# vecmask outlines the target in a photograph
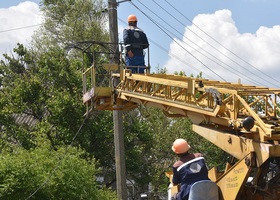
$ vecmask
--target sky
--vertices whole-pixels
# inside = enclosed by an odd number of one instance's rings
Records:
[[[30,44],[31,37],[38,26],[35,25],[40,24],[42,19],[40,16],[40,10],[38,5],[39,1],[28,2],[17,0],[0,0],[0,53],[1,57],[3,53],[10,53],[17,43],[21,43],[26,45]],[[29,27],[27,28],[21,29],[24,27]]]
[[[135,14],[138,19],[138,25],[147,35],[150,44],[149,57],[152,73],[158,68],[166,68],[168,73],[183,71],[188,75],[197,75],[202,72],[202,76],[208,79],[231,82],[240,82],[246,84],[280,88],[280,0],[274,0],[161,0],[134,0],[125,2],[121,1],[117,7],[118,13],[119,41],[122,41],[122,31],[127,25],[126,19],[129,14]],[[40,0],[27,1],[13,0],[0,0],[0,54],[10,52],[17,42],[28,45],[32,34],[36,29],[36,24],[40,24],[42,20],[39,7]],[[32,26],[24,29],[18,28]],[[146,64],[148,60],[146,51]]]

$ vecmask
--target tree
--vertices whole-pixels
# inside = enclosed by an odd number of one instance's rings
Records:
[[[54,48],[42,55],[38,55],[39,62],[27,61],[30,57],[30,52],[24,51],[18,52],[22,48],[22,44],[13,50],[17,53],[17,58],[13,58],[6,55],[7,63],[2,62],[0,67],[2,72],[1,76],[2,84],[1,95],[3,103],[3,112],[1,112],[7,119],[16,118],[23,115],[30,118],[37,123],[33,127],[28,124],[19,124],[12,120],[13,124],[9,122],[9,126],[5,126],[5,131],[10,139],[16,141],[27,149],[32,147],[32,138],[34,138],[34,132],[44,132],[48,137],[54,147],[62,141],[68,143],[72,140],[72,135],[78,128],[82,120],[79,116],[81,116],[83,107],[76,97],[80,92],[80,88],[77,87],[79,73],[73,69],[76,66],[71,65],[63,49]],[[19,72],[14,70],[15,66],[23,66],[23,70]],[[17,134],[13,134],[13,132],[22,133],[26,136],[22,138]],[[41,130],[44,126],[44,131]],[[61,134],[57,135],[58,131]]]
[[[105,11],[106,6],[102,0],[93,0],[95,1],[87,0],[42,0],[42,10],[44,14],[44,18],[45,20],[43,28],[44,28],[44,33],[38,33],[38,36],[45,36],[45,38],[53,41],[61,45],[65,45],[71,43],[79,41],[85,41],[89,40],[94,41],[104,42],[108,41],[107,23],[108,19],[107,14]]]
[[[41,5],[46,17],[45,23],[34,37],[32,48],[27,49],[22,45],[18,44],[12,56],[5,55],[5,61],[0,62],[0,124],[1,136],[0,141],[3,163],[7,163],[3,168],[3,182],[9,180],[7,166],[12,165],[8,161],[15,160],[19,167],[12,168],[16,174],[24,174],[24,178],[17,176],[10,185],[5,184],[5,191],[16,191],[25,190],[24,186],[20,187],[17,181],[24,181],[30,188],[28,195],[38,187],[49,171],[40,154],[46,155],[46,162],[52,163],[52,170],[55,165],[51,157],[61,158],[63,150],[67,144],[82,150],[70,150],[70,155],[65,154],[65,158],[73,157],[72,161],[61,160],[60,170],[51,177],[50,181],[43,190],[39,190],[37,195],[52,195],[51,190],[58,198],[65,198],[72,190],[68,184],[65,191],[63,184],[67,184],[66,176],[72,181],[79,177],[82,181],[86,175],[94,173],[86,168],[96,160],[93,165],[102,170],[93,172],[97,175],[104,177],[103,186],[111,187],[115,180],[113,129],[112,112],[108,111],[95,111],[84,117],[85,107],[82,102],[82,90],[81,75],[85,68],[89,67],[93,62],[98,63],[108,62],[108,57],[102,53],[93,58],[92,51],[99,51],[100,46],[93,45],[83,54],[75,49],[68,50],[69,45],[84,41],[108,41],[108,34],[105,26],[106,14],[102,12],[103,6],[102,1],[80,0],[44,0]],[[140,107],[124,114],[126,160],[128,178],[133,181],[138,192],[146,191],[151,182],[155,191],[165,191],[168,180],[164,175],[165,171],[169,171],[175,158],[170,148],[175,138],[180,137],[187,138],[194,147],[201,148],[202,152],[210,152],[209,144],[204,142],[191,131],[191,124],[189,120],[183,119],[167,118],[160,109]],[[38,177],[34,171],[19,161],[24,158],[33,155],[43,160],[30,161],[26,159],[29,164],[37,162],[41,164],[40,172],[44,172],[44,177]],[[73,164],[77,170],[82,162],[86,167],[80,174],[76,174],[70,169],[73,159],[78,165]],[[16,120],[22,116],[31,120],[26,123],[20,123]],[[39,152],[42,141],[47,142],[48,146],[43,148],[45,152]],[[3,193],[7,199],[18,193]],[[53,183],[59,186],[61,194],[54,188]],[[166,69],[162,69],[160,73],[166,73]],[[82,45],[88,46],[88,42]],[[79,130],[80,134],[76,135]]]
[[[4,184],[4,188],[2,196],[6,199],[20,199],[21,191],[26,191],[31,193],[39,184],[36,177],[30,179],[25,177],[31,177],[35,168],[27,168],[32,166],[25,156],[42,153],[46,161],[59,151],[64,144],[79,145],[78,140],[71,143],[72,140],[82,122],[82,118],[84,107],[79,98],[71,98],[79,95],[80,89],[76,81],[79,74],[73,69],[62,50],[58,48],[46,53],[42,59],[46,62],[24,62],[31,54],[21,45],[14,49],[17,54],[10,56],[5,55],[8,62],[2,61],[0,66],[1,72],[1,83],[0,104],[2,109],[0,110],[1,120],[1,148],[3,163],[7,160],[11,162],[4,166],[3,176],[0,182]],[[60,199],[81,199],[76,196],[69,193],[72,191],[66,187],[63,178],[58,180],[61,185],[61,190],[55,190],[51,187],[45,197],[44,190],[39,192],[40,199],[50,199],[54,196]],[[96,193],[93,186],[85,195],[90,195],[95,194],[92,199],[99,199],[97,195],[101,195],[100,198],[107,195],[107,191]],[[46,148],[44,153],[36,151],[42,148],[38,140],[43,137],[45,142],[49,141],[50,146]],[[55,174],[54,180],[59,175],[63,177],[69,172],[68,168],[74,164],[69,163],[61,169],[61,174]],[[90,176],[90,171],[79,171],[79,178],[85,178]],[[9,175],[9,168],[13,169],[15,174],[21,174],[11,181]],[[17,122],[17,117],[31,118],[26,124]],[[88,160],[90,165],[93,156],[83,154],[84,162]],[[56,166],[53,166],[49,169],[45,167],[39,166],[43,173],[47,173]],[[26,163],[21,163],[15,168],[9,167],[17,161],[21,162],[26,159]],[[15,70],[14,66],[21,66],[20,61],[24,67],[21,71]],[[74,155],[69,155],[75,159],[80,159],[81,155],[78,153]],[[52,63],[52,68],[47,68],[43,66],[48,63]],[[38,160],[33,163],[45,165]],[[72,197],[65,198],[65,194]],[[48,154],[47,151],[54,152]],[[31,188],[27,190],[25,186]],[[20,154],[13,152],[21,152]],[[25,185],[21,185],[24,181]],[[58,183],[55,182],[57,188]],[[59,63],[56,59],[60,60]]]
[[[101,160],[102,167],[112,166],[112,161],[111,157],[106,159],[101,154],[105,155],[107,149],[111,149],[112,144],[103,145],[101,141],[104,141],[103,133],[99,128],[102,124],[92,130],[92,123],[101,116],[111,115],[110,114],[97,112],[93,116],[88,117],[81,134],[87,139],[96,138],[88,142],[84,142],[83,137],[77,139],[72,143],[73,138],[83,122],[83,116],[85,108],[81,100],[82,99],[81,74],[83,66],[80,58],[74,57],[80,53],[75,51],[68,52],[65,48],[69,43],[85,40],[106,40],[108,35],[102,24],[105,19],[102,12],[95,13],[96,7],[101,1],[95,1],[96,5],[91,1],[87,0],[85,1],[43,1],[42,7],[47,17],[44,25],[34,38],[32,48],[28,49],[19,44],[14,50],[14,55],[11,56],[5,55],[5,60],[2,60],[0,66],[0,104],[1,152],[14,152],[19,148],[25,151],[30,151],[38,146],[37,139],[42,137],[48,140],[53,150],[59,151],[61,145],[65,145],[71,144],[75,146],[80,146],[92,153],[84,157],[84,159],[96,157]],[[93,60],[92,56],[87,54],[85,60],[89,67]],[[29,120],[25,123],[18,122],[17,119],[22,117]],[[105,127],[111,125],[104,121]],[[100,151],[93,150],[97,147]],[[104,131],[109,130],[104,127]],[[98,17],[98,14],[103,15]]]
[[[0,198],[9,200],[18,199],[18,200],[25,199],[70,199],[68,200],[75,199],[105,199],[109,200],[117,198],[115,193],[104,188],[97,188],[98,184],[96,178],[97,169],[95,167],[95,159],[84,160],[85,152],[76,148],[68,147],[60,147],[55,150],[51,150],[51,146],[44,140],[41,141],[37,141],[37,147],[30,150],[26,150],[20,147],[16,148],[14,152],[10,152],[2,151],[0,159],[0,181],[1,185],[0,190]]]
[[[37,147],[36,141],[38,137],[48,138],[52,149],[59,150],[61,145],[69,144],[82,123],[82,117],[84,110],[84,106],[81,101],[80,73],[77,69],[79,62],[72,58],[68,58],[65,50],[57,46],[51,48],[43,54],[38,54],[35,63],[31,60],[33,51],[27,51],[20,45],[15,50],[15,56],[5,58],[11,62],[1,64],[1,104],[2,108],[0,112],[1,116],[2,126],[2,150],[14,151],[19,146],[31,150]],[[140,106],[136,109],[124,114],[126,159],[128,178],[135,182],[135,187],[138,193],[147,191],[148,184],[152,183],[154,191],[165,191],[168,180],[165,176],[165,172],[170,170],[175,158],[170,148],[174,140],[179,137],[187,138],[194,148],[208,155],[219,155],[219,152],[208,143],[204,141],[191,130],[191,124],[189,120],[184,118],[179,119],[166,117],[162,110]],[[95,111],[86,120],[80,134],[72,144],[81,147],[87,151],[89,158],[96,158],[101,169],[100,174],[105,177],[103,184],[109,188],[115,180],[114,161],[112,112],[108,111]],[[14,114],[30,116],[37,124],[33,126],[15,123]],[[21,71],[12,70],[14,63],[19,66],[21,62],[25,69]],[[208,163],[218,165],[220,160],[216,158],[216,164],[212,158]]]
[[[130,126],[124,128],[131,139],[125,149],[134,156],[135,165],[140,166],[144,170],[146,166],[146,171],[142,170],[138,170],[142,173],[142,188],[138,189],[142,192],[147,192],[147,188],[145,184],[150,183],[153,187],[150,195],[155,196],[166,193],[166,188],[169,181],[165,175],[165,172],[172,171],[172,166],[177,159],[176,155],[172,152],[171,147],[175,139],[180,138],[187,139],[191,146],[190,152],[199,152],[203,153],[209,168],[216,167],[221,169],[228,158],[228,155],[214,145],[197,134],[192,130],[191,121],[187,118],[175,118],[166,116],[161,109],[139,106],[139,112],[134,114],[134,117],[130,116],[127,121],[133,121]],[[146,127],[143,130],[140,128],[131,131],[134,123],[141,124]],[[142,160],[142,163],[137,163],[135,160]],[[142,152],[138,159],[138,152]],[[143,139],[139,141],[140,135]]]

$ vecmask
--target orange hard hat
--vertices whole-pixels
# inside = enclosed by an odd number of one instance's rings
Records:
[[[137,17],[136,16],[132,14],[133,15],[129,15],[127,19],[128,22],[137,22]]]
[[[172,148],[173,152],[175,152],[177,154],[182,154],[187,152],[190,148],[190,146],[186,140],[179,138],[180,139],[176,139],[173,144]]]

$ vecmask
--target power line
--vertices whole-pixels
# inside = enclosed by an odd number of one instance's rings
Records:
[[[224,67],[220,65],[215,61],[204,54],[202,53],[198,50],[196,51],[198,52],[210,60],[222,67],[238,76],[241,76],[248,81],[253,83],[256,84],[262,85],[262,84],[254,79],[247,76],[245,74],[238,71],[226,63],[222,61],[216,57],[214,55],[203,49],[201,49],[205,52],[210,55],[215,59],[219,60],[222,63],[230,68],[230,69]],[[275,84],[264,79],[260,76],[254,73],[237,62],[229,57],[218,49],[212,45],[196,33],[189,28],[188,27],[186,28],[190,31],[207,44],[211,47],[215,49],[216,51],[220,53],[227,58],[236,64],[244,69],[251,74],[255,75],[257,77],[261,80],[268,82],[273,85]],[[152,0],[155,4],[163,10],[178,22],[184,27],[185,27],[185,25],[164,8],[159,4]],[[183,37],[187,39],[194,44],[199,47],[197,44],[196,44],[191,40],[183,35]],[[205,33],[202,29],[199,28],[199,29]],[[184,42],[184,43],[189,46],[186,42]],[[221,43],[218,44],[222,45]],[[144,6],[143,3],[142,5]],[[153,13],[156,15],[154,12]],[[158,14],[157,16],[159,17]],[[208,34],[207,35],[210,37]],[[276,84],[275,86],[277,86]]]
[[[40,24],[36,24],[38,25],[33,25],[22,27],[15,28],[6,30],[0,30],[0,33],[2,33],[14,31],[25,29],[34,27],[42,25]]]
[[[195,24],[188,18],[176,8],[166,0],[164,1],[169,5],[186,19],[190,22],[201,31],[209,37],[228,51],[244,62],[252,67],[258,71],[262,74],[275,81],[279,83],[280,83],[279,81],[270,76],[266,74],[262,71],[255,67],[251,64],[243,59],[239,56],[227,48],[214,38],[198,26]],[[263,77],[256,74],[252,72],[252,71],[238,63],[234,60],[229,57],[212,45],[210,44],[193,31],[187,27],[189,30],[209,45],[217,51],[236,64],[241,67],[249,73],[254,75],[260,79],[273,85],[277,87],[279,86],[274,84],[274,83],[264,79]],[[41,25],[39,24],[35,25],[33,25],[5,30],[0,31],[0,33],[2,33],[24,29],[35,27]],[[184,26],[182,23],[165,9],[153,0],[154,3],[158,5],[158,6]],[[245,75],[235,70],[231,71],[232,70],[226,69],[237,75],[239,74],[236,73],[240,73],[239,75],[240,75],[244,77]],[[198,51],[198,52],[217,64],[219,64],[217,62]],[[210,53],[203,49],[202,50],[204,51],[216,59],[217,59],[217,58]],[[185,49],[187,52],[198,60],[195,56]],[[228,67],[233,68],[227,64],[218,59],[218,60],[223,63],[227,65]],[[196,44],[188,38],[187,39],[195,45],[199,46]],[[186,44],[192,48],[190,45],[184,42]],[[178,32],[174,27],[173,29]],[[137,2],[141,3],[143,5],[140,1]],[[134,6],[136,5],[132,3]],[[159,19],[163,20],[162,18]],[[248,78],[244,78],[247,79],[248,81]],[[252,80],[255,82],[253,79]]]
[[[253,83],[256,84],[263,85],[257,80],[262,80],[271,84],[277,87],[279,87],[273,83],[265,79],[261,76],[251,71],[250,68],[246,68],[234,60],[229,57],[225,54],[209,43],[197,34],[190,29],[189,29],[191,32],[198,36],[198,37],[209,45],[217,51],[236,64],[244,69],[251,74],[252,74],[259,78],[255,79],[251,78],[245,74],[240,72],[226,63],[222,61],[207,51],[203,49],[200,50],[202,50],[213,57],[213,58],[218,60],[230,68],[226,68],[204,54],[198,50],[196,51],[198,52],[213,62],[224,68],[232,73],[242,77],[248,81]],[[154,20],[149,17],[134,4],[132,3],[134,6],[156,25],[166,34],[172,39],[168,33],[165,32],[171,32]],[[183,24],[176,18],[172,15],[165,9],[153,0],[154,4],[155,3],[171,16],[174,18],[185,27],[185,25]],[[193,55],[186,49],[175,40],[173,41],[176,43],[186,51],[197,60],[201,62],[198,58]],[[166,24],[167,24],[171,27],[169,24],[156,14],[144,5],[139,1],[137,1],[141,4],[161,19]],[[212,37],[200,28],[198,26],[198,28],[210,37]],[[193,42],[188,38],[187,39],[195,45],[199,47],[198,45]],[[183,41],[184,43],[193,49],[195,48],[190,46],[190,45]],[[217,41],[215,41],[221,45],[223,45]],[[176,8],[172,6],[177,11],[179,12]],[[174,27],[173,30],[174,30],[178,32]],[[171,34],[176,36],[173,32]],[[263,75],[264,73],[259,70]],[[187,18],[190,22],[192,21]],[[183,15],[186,18],[182,13],[179,14]],[[241,59],[244,61],[243,59],[239,57]],[[207,69],[210,69],[207,67],[206,65]],[[229,49],[226,50],[230,51]]]
[[[73,144],[80,132],[85,123],[85,122],[88,118],[88,114],[84,119],[78,130],[72,140],[70,144],[67,148],[65,152],[61,158],[60,158],[58,163],[55,168],[54,168],[52,172],[46,179],[33,193],[24,200],[27,200],[34,196],[41,188],[49,182],[51,177],[57,172],[59,167],[66,156],[70,148]]]
[[[150,42],[154,44],[156,46],[163,51],[167,53],[172,57],[184,64],[188,65],[195,69],[199,74],[201,71],[191,64],[187,62],[181,58],[177,56],[171,52],[170,52],[165,48],[150,38],[148,36],[149,42]],[[118,19],[119,21],[126,25],[127,23],[123,20],[119,18]],[[203,73],[207,75],[208,75],[209,78],[214,79],[214,78],[209,75],[205,72]]]
[[[175,40],[173,41],[188,53],[195,59],[205,67],[221,79],[225,81],[226,81],[226,80],[210,68],[204,63],[200,60],[194,55],[184,47]],[[143,14],[152,22],[166,34],[169,38],[173,40],[173,38],[164,30],[163,29],[157,22],[150,17],[138,7],[132,2],[130,2],[131,4]]]
[[[63,155],[59,160],[59,161],[55,167],[52,172],[54,172],[53,173],[49,175],[41,185],[31,194],[24,200],[27,200],[31,198],[50,181],[50,178],[54,176],[55,173],[59,170],[59,166],[60,166],[62,162],[65,158],[70,148],[71,147],[72,147],[76,139],[79,135],[82,129],[86,122],[86,121],[89,117],[88,111],[82,123],[76,133],[72,139],[71,143],[70,143],[66,149],[66,150]],[[105,77],[100,84],[100,85],[104,85],[104,84],[106,81]],[[93,99],[90,100],[92,101],[91,103],[93,106],[94,102]],[[95,94],[98,96],[100,91]],[[68,47],[71,48],[75,48],[73,47]],[[100,43],[96,43],[99,44],[100,46]],[[80,50],[82,50],[81,48]]]
[[[254,83],[252,84],[257,84],[262,85],[260,82],[256,81],[253,79],[250,80],[250,78],[236,70],[232,67],[226,63],[219,59],[209,52],[202,48],[200,49],[202,50],[211,56],[213,57],[211,58],[200,51],[199,50],[195,50],[200,54],[216,64],[238,76],[240,76],[247,80],[248,81]],[[143,3],[139,2],[139,3],[156,16],[175,31],[180,34],[184,36],[183,37],[190,41],[190,42],[200,48],[200,46],[182,34],[172,26],[164,20],[158,15],[153,11],[145,5]],[[178,21],[177,19],[161,6],[158,4],[153,0],[154,4],[155,3],[162,9]],[[214,59],[218,60],[219,61],[230,68],[230,69],[227,68],[221,65],[216,61]],[[182,42],[190,47],[190,48],[195,49],[195,48],[184,41],[182,41]],[[161,27],[162,27],[168,31],[170,33],[176,37],[178,38],[180,38],[170,31],[169,31],[161,25]],[[183,23],[182,25],[184,26]],[[194,31],[193,33],[195,34]],[[198,34],[197,36],[199,37]],[[203,40],[202,37],[201,39]]]
[[[262,74],[275,81],[279,83],[280,83],[280,81],[275,79],[272,77],[268,75],[251,64],[245,60],[229,49],[222,44],[206,32],[194,23],[181,12],[170,3],[166,0],[164,1],[170,6],[182,16],[186,19],[192,24],[205,34],[210,38],[221,46],[232,54],[245,63],[249,65]],[[229,57],[210,44],[204,40],[203,41],[205,42],[216,50],[235,63],[250,73],[267,82],[277,87],[279,86],[273,83],[264,79],[262,79],[264,78],[253,73],[246,68]],[[192,32],[190,29],[189,30]],[[202,39],[201,36],[200,38]],[[195,35],[197,35],[196,33]]]
[[[244,74],[238,71],[237,71],[231,66],[223,61],[219,59],[211,53],[203,48],[202,48],[190,39],[183,34],[181,34],[181,35],[193,44],[198,47],[212,57],[213,58],[211,58],[203,53],[199,50],[197,49],[196,51],[208,59],[216,64],[238,76],[240,76],[247,80],[248,81],[254,84],[257,84],[262,85],[261,83],[255,80],[248,77]],[[176,18],[160,5],[153,0],[153,2],[177,21],[184,26],[186,26]],[[221,53],[219,50],[211,45],[197,34],[190,29],[188,27],[188,29],[198,37],[208,44],[216,50]],[[144,5],[142,4],[144,6],[163,21],[171,27],[177,32],[180,32],[174,28],[169,24],[167,23],[160,17],[154,12],[152,11]],[[196,49],[187,43],[188,42],[183,41],[182,42],[190,47],[195,50]],[[229,68],[227,68],[221,65],[216,61],[214,60],[217,60]]]
[[[263,77],[257,74],[256,74],[243,66],[234,60],[229,57],[225,54],[209,43],[197,34],[190,29],[188,28],[189,30],[206,43],[217,51],[236,64],[244,69],[251,74],[255,75],[259,79],[253,79],[240,72],[221,60],[207,51],[203,49],[200,50],[202,50],[213,57],[213,58],[218,60],[225,65],[229,67],[230,68],[227,68],[223,66],[220,67],[222,67],[236,75],[242,77],[248,81],[253,83],[256,84],[263,85],[257,80],[262,80],[278,87],[278,86],[274,84],[274,83],[267,80],[263,79]],[[159,18],[166,24],[174,30],[178,32],[178,31],[169,24],[154,12],[146,6],[142,3],[138,1],[143,6]],[[185,27],[186,26],[176,18],[160,5],[153,0],[154,3],[163,10],[176,20],[178,22]],[[218,63],[204,54],[198,50],[195,50],[199,53],[213,62],[219,65]],[[199,47],[198,45],[188,38],[186,38],[183,34],[183,38],[184,37],[195,45]],[[179,44],[178,42],[174,41],[176,43],[194,57],[194,56]],[[190,46],[192,49],[196,49],[187,43],[183,41],[186,45]],[[210,37],[207,33],[197,26],[198,28]],[[172,6],[178,12],[186,18],[186,17],[175,8]],[[225,48],[223,45],[216,40],[216,42]],[[159,26],[164,27],[158,23],[155,25]],[[162,31],[166,33],[163,29],[159,27]],[[173,32],[171,34],[176,36]],[[238,57],[238,58],[243,60],[244,61],[242,58]],[[187,18],[190,22],[192,21]],[[264,73],[259,70],[262,74]],[[227,50],[231,52],[228,48]],[[168,31],[169,33],[172,31]],[[214,38],[211,39],[215,40]],[[164,28],[165,29],[167,30],[168,29]],[[142,12],[144,15],[143,11]]]

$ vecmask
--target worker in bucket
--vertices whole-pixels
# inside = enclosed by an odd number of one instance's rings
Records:
[[[148,39],[147,39],[146,35],[141,29],[137,27],[137,17],[134,15],[129,15],[127,19],[128,23],[128,27],[123,31],[123,37],[125,48],[125,62],[127,66],[135,66],[128,68],[130,67],[127,68],[132,70],[132,73],[144,73],[144,67],[134,67],[137,66],[145,66],[144,53],[143,49],[145,49],[149,47]]]
[[[191,148],[187,141],[183,139],[180,138],[175,140],[172,147],[173,152],[179,157],[179,160],[174,163],[173,168],[173,180],[172,178],[173,185],[177,185],[180,184],[180,191],[174,195],[173,194],[172,200],[188,200],[191,187],[195,182],[203,180],[209,180],[208,175],[208,171],[204,158],[203,158],[201,153],[189,153],[190,148]]]

